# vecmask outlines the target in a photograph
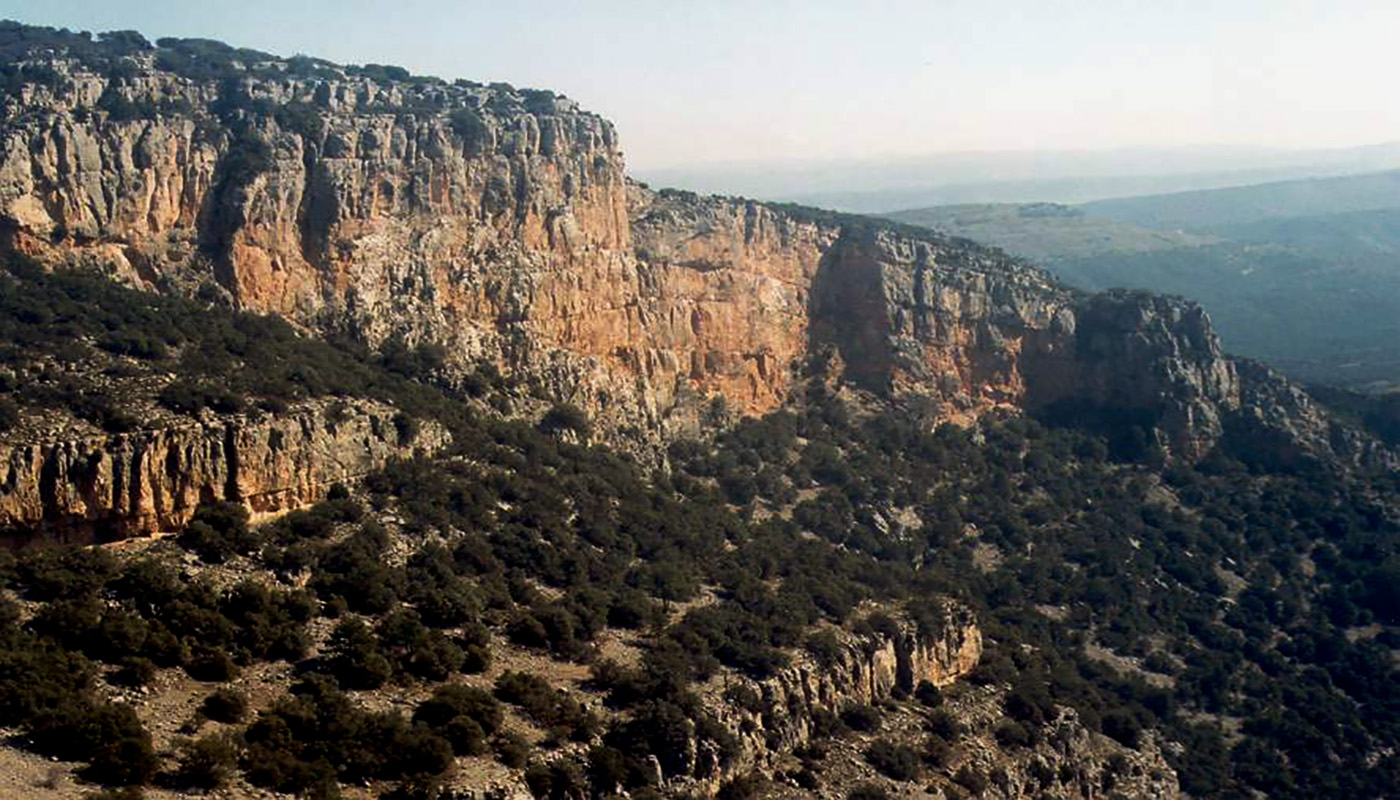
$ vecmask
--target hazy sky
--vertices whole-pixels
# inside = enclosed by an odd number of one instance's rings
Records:
[[[203,36],[286,55],[302,52],[341,62],[398,64],[420,73],[555,89],[616,121],[631,165],[644,168],[734,160],[864,158],[960,151],[1244,144],[1289,147],[1342,146],[1400,139],[1400,103],[1394,102],[1394,81],[1400,74],[1400,0],[1176,0],[928,0],[924,2],[732,0],[549,2],[451,0],[220,1],[171,0],[0,0],[0,16],[80,30],[138,29],[149,36]]]

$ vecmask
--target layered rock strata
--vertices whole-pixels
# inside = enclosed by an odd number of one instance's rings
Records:
[[[225,500],[244,504],[255,516],[273,514],[319,501],[336,482],[350,483],[396,456],[410,455],[417,449],[430,452],[446,444],[447,432],[433,422],[422,422],[411,441],[404,441],[393,422],[394,408],[368,401],[315,401],[284,414],[259,418],[206,416],[205,420],[174,423],[155,429],[61,441],[0,445],[0,535],[8,545],[23,544],[32,538],[83,543],[179,529],[202,501]]]
[[[1193,459],[1209,451],[1238,413],[1297,440],[1311,455],[1359,457],[1353,442],[1339,448],[1322,415],[1276,376],[1240,369],[1224,355],[1203,311],[1188,302],[1140,294],[1080,295],[996,250],[886,223],[738,200],[650,190],[626,180],[617,135],[608,122],[551,93],[426,80],[394,80],[323,65],[310,75],[276,59],[214,81],[161,68],[155,54],[137,49],[105,72],[60,51],[32,55],[63,80],[10,92],[0,133],[0,225],[5,243],[55,266],[93,266],[155,291],[220,291],[239,307],[281,314],[308,329],[348,334],[374,345],[390,337],[445,344],[455,365],[491,360],[544,396],[579,403],[607,427],[655,441],[695,429],[717,398],[736,414],[764,414],[789,399],[813,356],[836,351],[850,381],[890,396],[924,400],[944,419],[966,422],[992,409],[1127,407],[1172,453]]]

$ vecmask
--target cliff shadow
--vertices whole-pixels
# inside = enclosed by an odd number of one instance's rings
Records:
[[[808,301],[809,330],[807,351],[810,368],[816,373],[829,369],[862,388],[884,394],[889,390],[893,361],[889,344],[890,322],[884,294],[881,263],[871,252],[865,238],[844,228],[839,237],[822,255],[812,280]],[[831,363],[834,357],[839,357],[839,365]]]

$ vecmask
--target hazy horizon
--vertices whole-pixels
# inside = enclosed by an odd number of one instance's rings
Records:
[[[509,4],[415,0],[397,2],[187,4],[160,0],[0,0],[0,17],[79,30],[137,29],[148,36],[206,37],[286,55],[305,53],[341,62],[399,64],[419,73],[554,89],[616,122],[630,165],[641,171],[734,164],[888,160],[941,154],[1239,147],[1280,149],[1348,147],[1400,139],[1400,107],[1381,103],[1387,78],[1400,72],[1400,53],[1388,41],[1400,26],[1400,4],[1367,0],[1321,4],[1296,0],[1254,0],[1165,10],[1113,1],[973,3],[871,3],[858,8],[835,2],[775,2],[756,7],[730,0],[664,8],[637,0],[592,3],[532,2]]]

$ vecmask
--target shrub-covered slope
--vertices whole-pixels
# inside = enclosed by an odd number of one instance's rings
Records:
[[[440,400],[427,408],[483,410],[449,417],[455,442],[442,456],[398,461],[315,507],[252,526],[239,505],[206,504],[178,537],[116,549],[35,548],[6,561],[4,721],[32,751],[84,763],[83,778],[114,785],[194,786],[231,782],[315,795],[373,792],[432,797],[440,786],[527,786],[539,796],[603,795],[621,786],[676,795],[725,788],[726,796],[892,789],[911,780],[956,792],[1078,794],[1091,780],[1171,796],[1177,783],[1194,796],[1381,794],[1396,778],[1396,581],[1395,476],[1253,462],[1229,440],[1192,468],[1112,445],[1132,436],[1052,427],[1019,416],[935,429],[915,412],[848,389],[832,393],[819,380],[792,408],[669,451],[670,470],[651,471],[588,440],[586,417],[562,407],[532,423],[498,419],[484,409],[509,403],[510,386],[483,384],[480,402],[389,373],[371,357],[360,368]],[[940,691],[900,673],[898,651],[960,631],[969,612],[985,649],[974,672]],[[797,704],[782,687],[809,662],[820,676],[866,651],[873,676],[883,648],[893,654],[892,678],[874,693],[852,688]],[[223,682],[237,688],[208,699],[200,715],[171,720],[161,697],[201,699]]]

